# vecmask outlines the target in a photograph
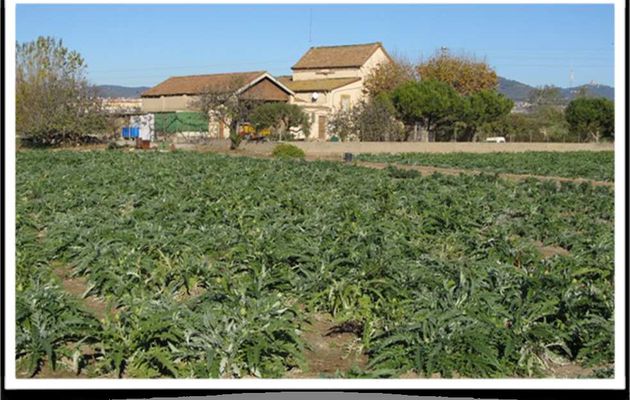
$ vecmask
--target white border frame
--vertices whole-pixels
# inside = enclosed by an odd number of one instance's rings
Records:
[[[15,324],[8,322],[15,321],[15,148],[14,135],[8,133],[5,137],[6,149],[6,214],[5,237],[6,253],[5,286],[6,291],[5,316],[5,389],[249,389],[424,389],[625,389],[625,366],[625,300],[628,288],[626,275],[625,252],[626,191],[625,148],[626,134],[615,137],[615,351],[615,377],[611,379],[433,379],[422,380],[402,379],[179,379],[150,380],[146,379],[16,379],[15,374]],[[623,0],[602,1],[598,0],[511,1],[485,0],[479,1],[459,0],[451,4],[614,4],[615,42],[615,131],[625,133],[625,117],[627,110],[625,102],[626,83],[625,78],[625,12]],[[131,2],[122,0],[95,1],[62,0],[57,2],[46,0],[7,0],[6,5],[6,66],[6,132],[15,132],[15,78],[16,4],[126,4]],[[359,4],[381,4],[385,1],[366,0],[362,1],[351,0],[339,1],[309,0],[308,4],[348,3]],[[397,0],[396,4],[437,4],[436,0]],[[173,1],[155,0],[133,0],[132,4],[174,4]],[[187,4],[224,4],[227,2],[196,0],[186,0]],[[263,1],[244,0],[231,3],[240,4],[268,4]],[[272,4],[294,4],[296,1],[274,0]]]

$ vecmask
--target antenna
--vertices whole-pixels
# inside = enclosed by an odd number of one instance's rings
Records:
[[[574,72],[572,66],[570,70],[570,75],[569,79],[570,81],[570,87],[574,87]]]
[[[312,22],[313,10],[311,6],[310,10],[309,23],[309,46],[312,42]]]

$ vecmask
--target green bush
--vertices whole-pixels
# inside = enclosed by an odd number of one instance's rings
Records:
[[[304,151],[296,146],[289,144],[280,144],[275,146],[272,152],[273,157],[278,158],[295,158],[304,159],[305,155]]]

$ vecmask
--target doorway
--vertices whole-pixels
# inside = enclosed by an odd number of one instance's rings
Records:
[[[322,140],[326,140],[326,128],[327,120],[326,116],[324,116],[320,115],[319,117],[318,115],[318,129],[319,139]]]

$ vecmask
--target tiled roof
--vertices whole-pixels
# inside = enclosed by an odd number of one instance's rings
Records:
[[[361,67],[377,49],[383,47],[380,42],[373,43],[352,45],[333,46],[311,47],[291,69],[307,69],[330,68],[353,67]]]
[[[362,79],[358,77],[350,78],[336,78],[324,79],[304,80],[294,81],[289,77],[279,77],[276,79],[294,92],[307,92],[320,91],[324,92],[333,90],[361,80]]]
[[[252,72],[228,73],[172,77],[142,93],[142,97],[177,95],[193,95],[202,93],[207,90],[226,92],[235,91],[250,83],[265,73],[265,71],[256,71]]]

